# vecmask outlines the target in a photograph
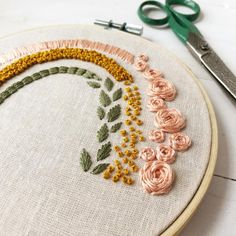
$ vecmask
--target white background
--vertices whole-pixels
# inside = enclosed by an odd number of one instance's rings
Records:
[[[148,26],[144,26],[144,32],[143,36],[162,45],[177,55],[194,73],[203,83],[211,99],[214,106],[218,122],[219,130],[219,151],[217,164],[214,177],[205,198],[194,216],[180,235],[187,236],[223,235],[225,236],[236,235],[236,181],[219,177],[222,176],[227,178],[236,179],[236,103],[202,67],[190,54],[186,48],[176,37],[171,30],[167,28],[159,29],[152,28]],[[142,1],[138,0],[63,0],[43,0],[37,1],[23,0],[19,1],[15,0],[0,0],[0,37],[23,30],[31,28],[59,24],[67,24],[90,23],[95,19],[113,20],[121,23],[125,21],[129,23],[138,24],[142,24],[136,14],[137,8]],[[197,0],[202,9],[202,14],[196,24],[209,43],[236,75],[236,0]]]

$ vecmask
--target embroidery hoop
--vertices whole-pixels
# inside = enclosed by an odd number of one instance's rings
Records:
[[[172,59],[176,60],[180,66],[187,70],[189,74],[198,86],[202,93],[206,102],[208,109],[210,117],[211,123],[212,136],[211,149],[209,161],[205,174],[199,187],[192,199],[185,209],[179,216],[162,234],[163,235],[172,235],[176,234],[181,231],[181,230],[191,217],[201,201],[206,192],[211,180],[213,173],[216,161],[217,155],[217,145],[218,147],[217,140],[217,127],[216,120],[213,108],[206,92],[199,81],[186,66],[175,57],[176,56],[171,55]],[[7,36],[5,39],[5,37],[0,40],[7,40]],[[121,32],[117,33],[118,34]]]

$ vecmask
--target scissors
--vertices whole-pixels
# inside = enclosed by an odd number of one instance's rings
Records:
[[[199,5],[195,2],[191,0],[166,0],[164,5],[157,1],[146,1],[141,4],[138,9],[138,15],[141,20],[145,23],[149,25],[155,26],[168,25],[182,42],[185,44],[190,51],[205,67],[222,86],[236,99],[236,78],[234,75],[209,45],[195,25],[192,22],[198,18],[200,14],[200,9]],[[145,7],[157,7],[163,11],[167,15],[163,18],[157,19],[151,18],[146,14]],[[187,7],[193,10],[193,14],[185,14],[178,12],[173,9],[172,5],[179,5]]]

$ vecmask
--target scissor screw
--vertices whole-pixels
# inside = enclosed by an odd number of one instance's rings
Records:
[[[205,50],[209,49],[208,43],[206,42],[204,42],[201,46],[202,51],[203,50]]]

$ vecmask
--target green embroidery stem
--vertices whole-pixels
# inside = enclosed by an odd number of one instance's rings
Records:
[[[88,70],[76,67],[71,67],[61,66],[59,67],[54,67],[40,71],[24,78],[20,81],[14,83],[1,93],[0,94],[0,104],[1,104],[9,97],[20,89],[36,80],[41,79],[50,75],[57,74],[73,74],[79,76],[85,77],[87,79],[91,79],[99,81],[102,79],[94,73]]]

